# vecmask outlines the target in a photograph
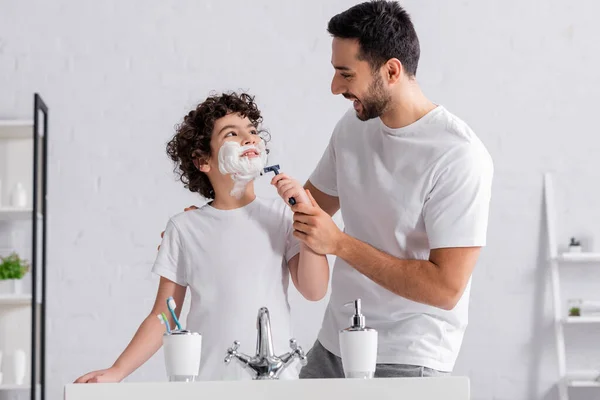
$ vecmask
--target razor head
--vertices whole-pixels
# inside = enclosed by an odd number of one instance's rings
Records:
[[[274,172],[276,176],[279,172],[280,166],[278,165],[273,165],[271,166],[265,167],[263,170],[263,174],[265,174],[269,172]],[[296,198],[292,197],[288,200],[291,205],[295,205],[296,203],[295,199]]]
[[[276,176],[279,172],[280,166],[278,165],[273,165],[271,166],[266,167],[263,169],[263,173],[265,173],[274,172]]]

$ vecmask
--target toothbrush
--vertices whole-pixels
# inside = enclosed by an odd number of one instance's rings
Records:
[[[166,326],[167,333],[171,335],[171,331],[170,326],[168,320],[166,316],[163,311],[163,313],[157,315],[157,316],[161,323],[162,324]]]
[[[175,314],[176,304],[175,299],[174,301],[173,297],[169,297],[167,300],[167,305],[169,310],[176,325],[178,329],[178,330],[182,330],[181,326]]]
[[[277,176],[279,173],[280,166],[278,165],[271,165],[273,166],[266,167],[263,169],[263,173],[274,172]],[[289,200],[290,205],[295,205],[296,203],[296,201],[294,197],[290,197]]]

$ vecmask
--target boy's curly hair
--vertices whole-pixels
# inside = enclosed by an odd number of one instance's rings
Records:
[[[214,199],[214,190],[208,176],[197,168],[194,164],[194,160],[202,160],[212,156],[210,144],[215,122],[228,114],[235,113],[248,118],[257,129],[262,121],[261,113],[254,101],[254,96],[244,93],[229,92],[218,95],[211,95],[185,116],[182,123],[176,127],[176,133],[168,143],[166,149],[168,155],[175,164],[175,170],[184,186],[192,192],[197,192],[207,199]],[[262,129],[258,131],[263,140],[268,141],[268,133]]]

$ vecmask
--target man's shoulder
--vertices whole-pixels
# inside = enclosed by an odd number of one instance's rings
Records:
[[[443,106],[437,106],[440,108],[429,125],[429,134],[434,135],[437,144],[444,153],[450,153],[454,156],[468,156],[474,154],[485,157],[489,157],[489,154],[484,143],[467,122],[450,111]]]
[[[466,144],[472,142],[478,144],[480,141],[477,135],[471,127],[466,121],[444,107],[440,105],[432,124],[431,125],[432,130],[442,133],[448,141],[456,145]]]

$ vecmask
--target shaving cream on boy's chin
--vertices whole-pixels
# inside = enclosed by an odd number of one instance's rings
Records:
[[[241,197],[247,184],[258,177],[265,167],[267,160],[266,144],[261,139],[257,145],[252,145],[242,146],[238,143],[234,142],[225,142],[220,149],[218,156],[219,169],[222,174],[230,174],[234,182],[234,186],[229,195],[237,198]],[[252,157],[242,156],[243,153],[250,150],[256,150],[258,156]]]

